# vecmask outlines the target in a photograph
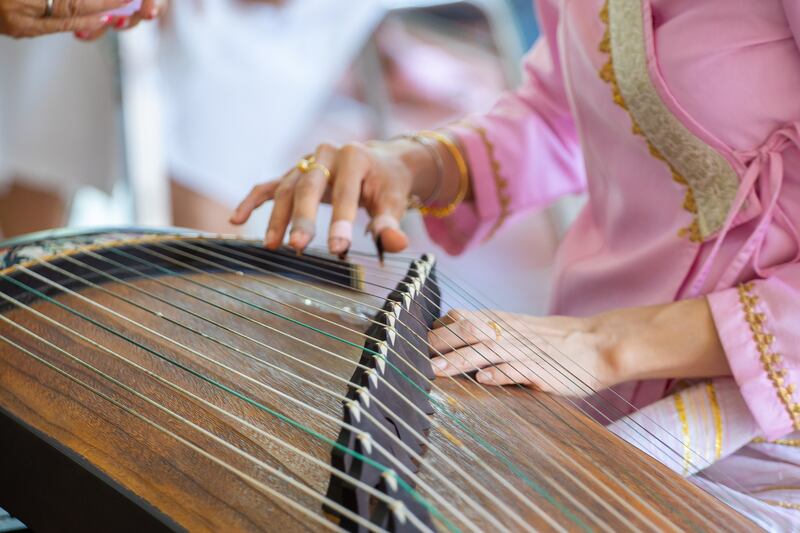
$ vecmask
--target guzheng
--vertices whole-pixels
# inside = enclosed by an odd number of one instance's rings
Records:
[[[6,245],[0,276],[0,505],[38,531],[293,531],[304,530],[391,531],[749,531],[755,526],[730,508],[624,442],[579,411],[574,403],[520,387],[486,388],[469,377],[433,379],[426,333],[445,307],[475,305],[474,295],[437,270],[434,257],[391,258],[384,267],[366,254],[344,261],[319,252],[266,251],[253,241],[191,234],[120,231],[36,236]],[[534,350],[526,339],[519,338],[520,348]],[[455,296],[443,303],[441,292]]]

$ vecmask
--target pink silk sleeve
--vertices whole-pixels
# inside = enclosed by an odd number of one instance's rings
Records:
[[[584,191],[586,182],[576,130],[565,91],[556,39],[559,11],[550,1],[538,2],[539,18],[543,34],[523,62],[527,79],[520,89],[504,94],[489,113],[472,117],[451,129],[458,139],[469,164],[475,201],[463,204],[447,219],[425,218],[426,226],[431,237],[449,253],[459,254],[469,247],[490,238],[498,228],[515,215],[531,209],[541,208],[563,195]]]
[[[765,279],[744,284],[738,287],[710,294],[708,298],[717,327],[735,379],[750,410],[767,439],[776,439],[800,428],[800,405],[796,388],[800,382],[800,264],[793,263],[777,268]]]

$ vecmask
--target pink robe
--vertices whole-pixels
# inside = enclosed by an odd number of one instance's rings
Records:
[[[734,376],[687,386],[664,380],[622,384],[615,402],[596,401],[605,408],[606,421],[627,414],[650,429],[668,432],[675,446],[669,451],[634,441],[618,420],[610,428],[688,476],[704,468],[705,479],[696,480],[771,529],[800,528],[800,390],[800,290],[800,0],[607,0],[541,0],[537,4],[543,35],[525,60],[526,82],[519,90],[505,94],[489,113],[473,117],[452,128],[464,148],[471,168],[475,199],[447,219],[426,219],[429,235],[454,255],[489,238],[522,211],[545,207],[562,195],[587,191],[589,200],[560,247],[551,311],[556,314],[587,315],[613,308],[658,304],[706,294]]]

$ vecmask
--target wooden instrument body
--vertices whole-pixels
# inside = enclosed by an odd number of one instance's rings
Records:
[[[316,494],[325,494],[332,475],[318,464],[331,462],[331,444],[272,415],[279,412],[332,442],[339,437],[342,401],[375,312],[390,291],[373,289],[370,295],[293,272],[229,271],[194,262],[203,272],[187,270],[150,256],[163,270],[139,268],[141,276],[106,265],[116,282],[57,257],[48,261],[98,285],[86,286],[34,261],[27,269],[54,277],[75,292],[49,291],[60,306],[41,298],[21,295],[0,278],[0,288],[34,310],[3,305],[0,335],[14,344],[0,341],[0,426],[11,437],[0,444],[0,463],[13,479],[0,487],[0,503],[36,529],[186,529],[196,531],[290,531],[320,528],[301,513],[264,493],[262,484],[320,515],[320,500],[271,472],[285,472]],[[512,531],[521,530],[519,518],[537,530],[594,530],[602,523],[612,530],[753,530],[753,526],[740,515],[617,438],[563,400],[517,388],[486,390],[468,379],[436,380],[431,396],[442,401],[433,417],[446,430],[431,429],[418,478],[452,504],[451,509],[433,502],[454,525],[470,522],[483,530],[496,530],[487,513]],[[135,244],[175,258],[176,242],[188,242],[184,251],[214,241],[159,237]],[[4,272],[43,292],[48,284],[16,268]],[[102,261],[80,252],[71,258],[99,267]],[[454,493],[446,478],[470,497],[468,501]],[[48,479],[47,465],[65,479]],[[31,450],[8,448],[25,441]],[[64,374],[31,357],[34,353]],[[338,281],[345,275],[332,263]],[[149,257],[137,247],[136,256]]]

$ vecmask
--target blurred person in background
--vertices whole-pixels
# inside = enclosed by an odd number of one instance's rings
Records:
[[[264,239],[268,249],[278,248],[288,234],[288,245],[301,252],[313,238],[320,202],[332,202],[327,239],[330,253],[345,254],[351,244],[358,207],[365,207],[378,250],[402,251],[410,242],[398,223],[410,206],[421,206],[429,234],[453,255],[484,242],[522,212],[542,208],[561,196],[587,190],[589,200],[559,248],[551,317],[495,312],[499,325],[467,311],[451,311],[430,335],[435,373],[441,376],[478,371],[475,380],[488,385],[525,384],[553,394],[576,394],[566,383],[546,379],[516,358],[520,353],[508,330],[543,343],[561,368],[573,376],[587,376],[594,391],[613,389],[613,396],[590,396],[599,420],[630,441],[631,418],[653,435],[679,439],[697,457],[673,462],[670,448],[659,448],[657,439],[631,441],[687,477],[701,470],[712,478],[692,477],[693,481],[725,499],[768,530],[794,530],[800,510],[800,450],[791,444],[800,440],[800,98],[800,3],[790,0],[733,3],[722,0],[699,2],[616,0],[576,2],[536,1],[543,33],[525,62],[526,82],[520,89],[505,94],[491,111],[436,131],[423,131],[390,141],[336,145],[324,143],[275,180],[256,185],[231,216],[231,223],[243,224],[258,205],[275,200]]]
[[[0,0],[0,31],[10,36],[38,38],[20,41],[0,37],[0,192],[0,234],[7,237],[65,225],[71,197],[79,187],[88,185],[107,191],[121,176],[121,160],[119,135],[117,73],[112,43],[106,40],[90,46],[78,41],[98,38],[107,31],[132,28],[142,20],[157,18],[161,7],[155,0],[145,0],[132,11],[126,8],[131,2],[116,0],[56,0],[52,1]]]
[[[372,0],[348,0],[346,10],[341,3],[328,0],[195,0],[174,3],[161,35],[160,52],[165,103],[167,142],[167,164],[171,179],[173,222],[177,226],[217,232],[236,231],[228,222],[230,209],[250,187],[254,177],[272,174],[293,159],[298,145],[307,144],[306,136],[315,136],[314,126],[324,105],[374,29],[381,12],[380,3]]]

